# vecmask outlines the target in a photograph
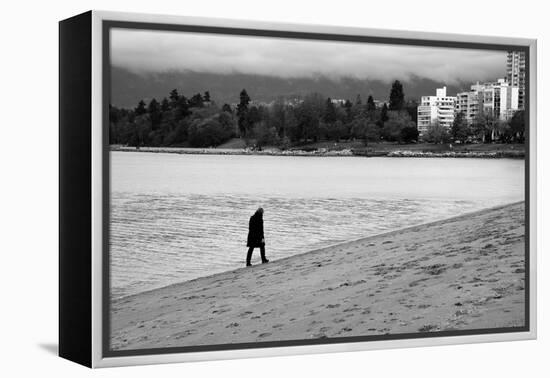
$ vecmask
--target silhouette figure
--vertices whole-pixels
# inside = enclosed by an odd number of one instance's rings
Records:
[[[264,210],[260,207],[256,211],[250,218],[249,225],[249,230],[247,242],[248,250],[246,262],[246,266],[251,266],[251,258],[254,248],[259,247],[261,255],[262,263],[268,263],[269,261],[265,255],[265,243],[263,225],[263,214]]]

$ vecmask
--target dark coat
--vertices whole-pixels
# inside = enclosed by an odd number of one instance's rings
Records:
[[[247,247],[260,247],[265,245],[261,242],[264,238],[263,221],[263,217],[261,213],[257,212],[252,216],[250,217],[249,226],[249,230],[247,242]]]

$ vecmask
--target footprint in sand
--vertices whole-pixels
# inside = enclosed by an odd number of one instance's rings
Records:
[[[344,313],[356,311],[359,311],[360,309],[357,304],[354,304],[353,307],[348,308],[343,310]]]
[[[177,340],[184,338],[196,332],[193,330],[187,330],[182,332],[181,332],[174,335],[174,338]]]

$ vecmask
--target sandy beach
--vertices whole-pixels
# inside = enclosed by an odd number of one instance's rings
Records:
[[[525,209],[522,202],[353,241],[278,260],[273,255],[270,263],[204,277],[113,301],[111,316],[111,348],[115,350],[307,339],[509,327],[519,327],[524,325],[525,273],[524,269]]]

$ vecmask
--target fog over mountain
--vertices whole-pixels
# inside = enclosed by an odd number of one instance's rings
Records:
[[[271,76],[236,73],[229,74],[197,72],[188,70],[180,71],[137,73],[122,68],[112,67],[112,92],[111,103],[117,107],[134,108],[141,99],[147,102],[154,98],[160,101],[164,97],[168,97],[169,92],[175,88],[179,93],[189,97],[198,92],[209,91],[213,100],[221,105],[226,102],[230,104],[239,102],[239,93],[244,87],[254,101],[263,102],[269,102],[280,96],[289,98],[312,92],[317,92],[331,98],[348,99],[354,101],[359,93],[364,102],[370,94],[377,100],[386,101],[389,95],[391,83],[381,80],[360,79],[351,77],[335,78],[320,75],[315,77],[291,78],[284,78]],[[413,77],[404,80],[397,77],[403,83],[406,98],[419,100],[422,95],[435,94],[435,88],[440,87],[446,83],[418,77]],[[454,84],[447,84],[448,94],[454,94],[459,91],[469,89],[470,82]]]
[[[241,90],[245,87],[252,99],[261,102],[269,102],[279,96],[289,97],[317,91],[328,97],[354,99],[359,93],[365,100],[370,93],[378,100],[387,100],[392,81],[398,79],[404,84],[406,97],[413,99],[434,93],[436,88],[446,84],[451,95],[459,89],[466,89],[475,81],[494,80],[505,73],[506,52],[489,50],[332,41],[182,32],[121,29],[111,31],[112,101],[115,106],[133,107],[140,99],[162,98],[175,88],[184,95],[190,96],[198,92],[209,91],[217,103],[236,103]]]

